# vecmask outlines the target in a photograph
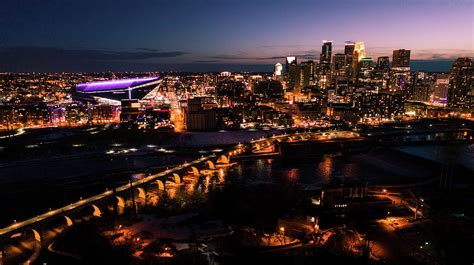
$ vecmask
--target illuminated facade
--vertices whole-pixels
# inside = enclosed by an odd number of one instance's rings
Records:
[[[282,81],[283,71],[283,67],[281,63],[276,63],[274,67],[274,72],[273,79],[275,80]]]
[[[147,78],[139,78],[103,81],[86,83],[80,84],[75,87],[72,95],[73,99],[80,101],[100,103],[111,105],[120,105],[120,100],[142,99],[158,86],[161,81],[158,77],[149,77]]]
[[[364,43],[362,42],[356,42],[354,48],[354,58],[357,62],[361,60],[366,57],[365,48]]]
[[[402,90],[406,89],[406,87],[410,79],[410,50],[401,49],[393,51],[392,64],[391,75],[390,90],[395,91]]]
[[[474,96],[473,85],[474,83],[473,78],[474,78],[473,74],[474,72],[472,60],[469,58],[458,58],[453,64],[451,71],[451,75],[449,85],[447,101],[448,107],[466,109],[474,107]]]

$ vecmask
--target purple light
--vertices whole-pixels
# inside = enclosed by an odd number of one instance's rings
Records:
[[[126,89],[135,86],[141,85],[151,81],[155,81],[159,79],[159,77],[150,77],[146,78],[134,78],[130,79],[112,80],[95,82],[85,83],[80,84],[76,86],[76,90],[81,92],[100,91],[107,90],[122,89]]]

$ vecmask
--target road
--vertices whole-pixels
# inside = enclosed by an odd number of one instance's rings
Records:
[[[184,119],[183,114],[179,105],[178,99],[175,93],[171,91],[168,95],[170,100],[171,106],[171,118],[170,118],[174,125],[174,128],[175,132],[181,132],[185,130]]]

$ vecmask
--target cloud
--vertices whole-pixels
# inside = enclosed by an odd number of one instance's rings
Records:
[[[91,68],[101,65],[101,69],[121,63],[137,63],[149,59],[172,58],[178,57],[186,54],[186,52],[180,51],[115,51],[103,50],[81,49],[68,49],[52,47],[6,47],[0,48],[0,70],[13,71],[66,71],[78,69],[82,71],[90,66]]]
[[[416,59],[417,60],[451,60],[455,59],[459,57],[468,57],[473,58],[474,56],[474,51],[470,50],[458,49],[439,49],[434,51],[432,50],[416,50],[412,51],[412,58]]]
[[[290,53],[287,55],[280,55],[276,56],[260,57],[243,56],[235,55],[219,55],[206,57],[208,58],[216,60],[220,60],[239,61],[261,61],[278,60],[282,60],[286,59],[287,56],[295,56],[301,59],[312,60],[316,59],[317,58],[316,54],[310,53]]]
[[[153,48],[134,48],[137,50],[146,51],[153,52],[157,52],[160,50]]]
[[[194,60],[193,63],[218,63],[223,61],[218,59],[213,59],[207,60],[203,59],[205,60]]]
[[[67,49],[51,47],[30,47],[27,46],[23,47],[9,47],[0,49],[0,55],[12,58],[23,58],[29,56],[32,58],[45,58],[61,60],[66,60],[71,59],[108,61],[109,60],[140,60],[154,58],[167,58],[180,56],[186,54],[185,52],[179,51],[160,52],[152,51],[141,52],[119,51],[96,50],[80,49]]]

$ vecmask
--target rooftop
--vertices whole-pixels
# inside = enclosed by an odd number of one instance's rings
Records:
[[[129,79],[111,80],[94,82],[84,83],[77,85],[76,88],[77,91],[86,92],[121,89],[125,89],[136,86],[148,83],[149,82],[159,80],[159,77],[147,77],[145,78],[135,78]]]

